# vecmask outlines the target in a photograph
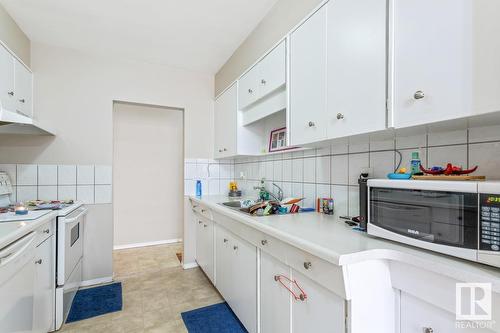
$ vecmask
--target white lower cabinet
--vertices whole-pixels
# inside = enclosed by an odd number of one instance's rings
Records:
[[[399,333],[439,333],[443,332],[450,333],[491,333],[495,331],[484,328],[457,327],[457,322],[455,318],[455,314],[450,313],[444,310],[404,292],[401,292],[400,315],[401,328]]]
[[[205,218],[195,215],[197,232],[196,233],[196,260],[201,269],[202,269],[210,280],[215,284],[214,271],[214,246],[213,242],[214,236],[214,226],[213,222]]]
[[[257,248],[236,236],[222,227],[216,226],[216,273],[217,281],[216,286],[233,311],[249,332],[252,333],[257,332]]]
[[[55,247],[55,237],[53,234],[36,247],[34,261],[35,269],[34,292],[33,325],[32,333],[45,333],[53,330],[54,325],[55,305],[55,255],[54,251]]]

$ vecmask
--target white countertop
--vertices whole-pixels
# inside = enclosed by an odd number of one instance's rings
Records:
[[[244,224],[252,227],[334,264],[342,266],[368,260],[377,259],[397,261],[412,265],[465,282],[491,282],[495,291],[500,293],[500,269],[409,246],[370,236],[363,232],[355,231],[336,216],[330,216],[315,212],[261,217],[248,215],[218,204],[231,200],[224,196],[204,196],[200,198],[191,196],[192,200],[199,202],[217,212],[228,216]]]
[[[10,222],[0,222],[0,248],[4,247],[34,230],[58,216],[64,216],[68,214],[83,204],[80,202],[76,202],[71,205],[60,210],[48,211],[40,211],[41,216],[35,219],[28,219],[20,221]]]

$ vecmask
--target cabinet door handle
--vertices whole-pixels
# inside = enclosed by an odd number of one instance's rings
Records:
[[[198,221],[199,224],[202,224],[202,221]]]
[[[206,209],[201,209],[201,212],[204,213],[206,212]]]
[[[12,96],[10,97],[14,96],[14,92],[12,91],[8,92],[8,95]]]
[[[424,92],[419,90],[420,91],[416,91],[414,95],[414,99],[416,100],[423,99],[425,96]]]
[[[227,150],[227,148],[223,148],[223,151],[226,152]]]
[[[205,223],[204,225],[205,229],[207,226]]]
[[[227,241],[229,240],[224,238],[223,241],[225,243],[229,242]]]
[[[197,208],[199,206],[197,205],[193,205],[193,208]]]
[[[424,327],[424,333],[434,333],[434,330],[430,327]]]
[[[40,260],[35,261],[35,264],[42,264],[43,260],[42,262],[42,259],[38,259]]]
[[[262,240],[261,243],[263,246],[267,245],[268,241],[266,240]]]
[[[304,290],[300,287],[296,280],[292,280],[287,277],[283,275],[274,275],[274,280],[278,282],[291,293],[295,300],[305,301],[307,299],[307,295]],[[298,296],[293,290],[293,286],[295,286],[300,292]],[[283,281],[283,280],[287,282],[292,284],[292,288],[288,287]]]
[[[337,117],[338,120],[340,120],[344,119],[344,115],[342,113],[338,113],[336,117]]]
[[[238,250],[238,246],[233,246],[233,250],[236,250],[234,251]]]
[[[311,268],[312,267],[312,263],[310,262],[304,262],[304,268],[307,270]]]
[[[311,121],[309,121],[308,126],[310,127],[314,127],[315,125],[315,123]]]
[[[265,85],[267,83],[265,79],[262,79],[261,82],[262,85]]]
[[[43,230],[44,233],[49,234],[50,233],[50,229],[47,229]]]
[[[25,103],[25,99],[19,99],[19,102],[24,103]]]
[[[252,89],[248,89],[248,93],[251,94],[253,93],[253,90]]]

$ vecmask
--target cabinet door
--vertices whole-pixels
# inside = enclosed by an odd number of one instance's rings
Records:
[[[235,156],[237,152],[237,85],[235,83],[222,94],[219,96],[215,102],[215,113],[214,118],[215,122],[214,126],[215,134],[215,144],[214,146],[215,150],[214,154],[215,158],[221,158]]]
[[[35,261],[35,275],[34,298],[33,321],[33,332],[45,333],[52,330],[54,325],[55,291],[55,264],[54,260],[55,256],[54,249],[54,236],[51,236],[36,248]]]
[[[205,273],[212,282],[213,283],[215,282],[214,277],[214,236],[213,232],[214,228],[214,225],[212,221],[204,221],[201,228],[203,228],[202,232],[203,238],[203,250],[205,253],[204,257],[205,257],[203,270],[204,269]]]
[[[327,8],[323,6],[291,34],[290,42],[290,125],[291,145],[305,144],[326,139],[327,134],[326,93],[327,55],[326,51],[327,25]]]
[[[290,332],[290,315],[291,295],[289,291],[277,281],[275,280],[275,276],[282,275],[290,278],[291,269],[268,254],[261,250],[260,288],[260,307],[261,333],[272,333],[279,332],[283,333]]]
[[[324,332],[335,333],[345,332],[345,304],[344,300],[330,291],[303,275],[293,270],[292,275],[299,285],[304,291],[307,297],[304,301],[296,300],[292,300],[292,323],[293,333],[306,333],[311,332],[320,333]]]
[[[230,241],[228,232],[223,228],[219,226],[216,226],[215,231],[216,236],[215,239],[215,243],[216,269],[215,267],[216,274],[216,286],[218,290],[223,297],[228,303],[231,298],[231,280],[232,270],[230,252],[231,243]]]
[[[457,328],[456,325],[455,314],[449,313],[428,303],[410,295],[404,292],[401,292],[401,316],[400,320],[401,324],[401,333],[409,333],[424,332],[428,329],[432,329],[427,331],[439,333],[439,332],[454,333],[492,333],[493,331],[486,328]]]
[[[259,97],[259,92],[261,77],[260,67],[258,63],[252,68],[243,76],[238,80],[238,107],[240,110],[244,109],[248,106],[256,101]]]
[[[267,95],[286,84],[286,53],[285,40],[277,46],[267,55],[262,60],[259,64],[261,77],[259,81],[260,85],[259,94],[259,98],[263,97]]]
[[[231,262],[232,269],[231,284],[231,297],[228,302],[234,312],[249,332],[253,333],[257,332],[257,248],[243,240],[231,234],[231,238],[234,240],[230,251],[232,251]]]
[[[471,113],[471,92],[470,88],[473,81],[472,72],[472,57],[474,46],[471,42],[471,36],[474,31],[471,6],[475,0],[407,0],[409,1],[394,1],[394,20],[393,24],[394,50],[394,72],[393,93],[394,121],[396,127],[405,127],[467,116]]]
[[[204,250],[203,223],[203,222],[199,217],[195,215],[196,231],[196,261],[201,269],[204,270],[204,267],[206,267],[206,254]]]
[[[17,106],[15,110],[26,116],[31,118],[33,116],[32,107],[32,74],[26,67],[16,60],[15,63],[15,94]]]
[[[14,62],[14,58],[7,50],[0,46],[0,101],[1,107],[10,111],[15,111],[16,105],[14,76],[15,78],[14,69],[15,71]]]
[[[327,81],[328,91],[327,103],[328,107],[328,138],[336,138],[382,130],[386,129],[386,73],[387,5],[386,0],[338,0],[327,3],[328,15],[327,49],[328,59],[328,77]]]

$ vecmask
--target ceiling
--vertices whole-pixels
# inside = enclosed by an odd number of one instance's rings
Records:
[[[130,60],[166,65],[215,74],[266,14],[277,0],[113,0],[0,0],[1,3],[32,41],[79,50],[87,53]]]

